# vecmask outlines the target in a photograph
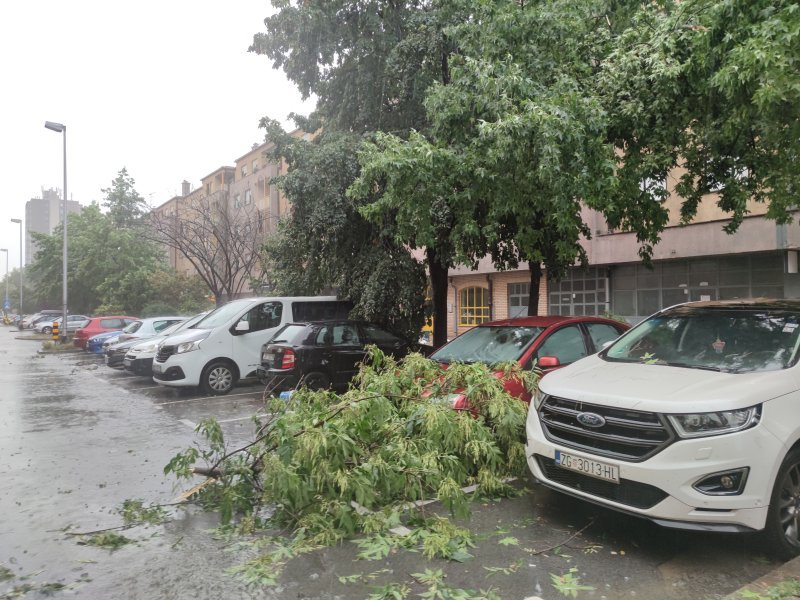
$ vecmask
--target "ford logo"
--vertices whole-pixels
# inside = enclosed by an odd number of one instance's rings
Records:
[[[606,421],[604,417],[598,414],[590,412],[583,412],[578,414],[576,418],[579,423],[587,427],[594,428],[599,428],[605,425]]]

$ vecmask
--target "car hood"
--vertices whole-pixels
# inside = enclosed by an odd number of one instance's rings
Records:
[[[677,413],[695,410],[702,412],[743,408],[776,398],[796,390],[797,385],[791,369],[750,373],[729,373],[652,364],[611,362],[594,355],[552,372],[540,382],[540,390],[547,394],[583,402],[634,410],[670,413]]]
[[[211,330],[207,329],[190,329],[185,331],[171,335],[164,339],[163,344],[166,345],[176,345],[187,342],[203,339],[209,335]]]
[[[111,348],[116,349],[126,349],[140,343],[145,342],[152,340],[155,336],[149,335],[145,337],[140,337],[129,339],[119,342],[112,344]]]

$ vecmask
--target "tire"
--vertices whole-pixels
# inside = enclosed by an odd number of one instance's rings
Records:
[[[762,533],[764,548],[770,554],[782,560],[787,560],[800,554],[800,448],[795,448],[788,453],[779,470],[771,496],[766,526]]]
[[[329,388],[331,384],[330,379],[327,374],[317,371],[313,372],[309,372],[303,376],[303,385],[311,390],[316,391]]]
[[[44,327],[43,326],[42,333],[46,335],[50,335],[52,332],[52,328],[48,326]]]
[[[237,377],[234,369],[229,362],[222,361],[216,361],[207,365],[204,369],[201,375],[201,387],[204,392],[210,395],[224,395],[230,392],[233,388],[236,382]]]

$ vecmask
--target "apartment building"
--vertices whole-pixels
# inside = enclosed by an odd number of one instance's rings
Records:
[[[581,242],[588,256],[589,268],[575,268],[560,282],[547,281],[545,272],[540,283],[539,314],[590,315],[615,314],[635,323],[664,307],[688,301],[765,297],[787,298],[800,296],[800,275],[798,271],[798,252],[800,248],[800,225],[796,222],[783,226],[765,218],[766,206],[752,202],[748,207],[750,212],[735,234],[729,235],[722,230],[730,218],[716,206],[717,194],[707,194],[691,224],[680,225],[680,198],[673,191],[680,173],[674,173],[664,183],[668,192],[666,204],[670,214],[668,225],[654,249],[652,269],[643,265],[638,254],[639,247],[634,233],[611,231],[601,213],[585,208],[582,215],[592,231],[592,237]],[[515,271],[499,272],[485,258],[474,271],[464,268],[451,270],[448,292],[448,337],[453,337],[480,322],[525,314],[529,293],[528,264]]]
[[[41,189],[41,198],[33,198],[26,202],[25,213],[25,265],[29,265],[35,257],[36,245],[31,235],[31,231],[50,235],[54,232],[56,227],[62,222],[64,209],[61,190],[57,189]],[[82,208],[79,202],[72,200],[67,200],[67,213],[79,214]]]
[[[271,180],[285,171],[285,163],[269,159],[268,153],[273,147],[271,143],[255,144],[249,151],[235,160],[233,166],[223,166],[202,178],[199,187],[193,189],[189,182],[183,181],[181,195],[168,200],[153,211],[160,218],[168,218],[177,221],[190,219],[191,212],[202,208],[218,210],[215,218],[225,218],[231,223],[256,223],[260,240],[276,231],[279,219],[287,214],[289,208],[287,200]],[[167,255],[170,266],[180,273],[190,274],[197,272],[195,267],[185,254],[173,247],[167,247]],[[241,291],[237,296],[244,297],[264,290],[252,290],[246,273],[241,273],[242,283]],[[254,240],[252,251],[259,250]],[[304,135],[298,131],[294,135]]]

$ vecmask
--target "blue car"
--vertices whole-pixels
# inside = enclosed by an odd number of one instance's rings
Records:
[[[119,329],[114,331],[109,331],[98,334],[92,337],[87,341],[86,350],[91,353],[102,354],[103,350],[103,343],[109,340],[112,340],[118,337],[122,333]]]

